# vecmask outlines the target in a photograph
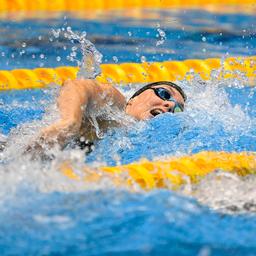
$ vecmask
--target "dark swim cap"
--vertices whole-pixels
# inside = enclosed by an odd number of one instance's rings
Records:
[[[141,88],[136,92],[135,92],[129,100],[130,100],[135,97],[137,96],[146,90],[151,88],[155,86],[162,85],[166,85],[171,87],[177,90],[182,96],[185,102],[187,99],[187,97],[184,92],[179,86],[172,82],[166,81],[157,81],[159,82],[154,82],[144,86]]]

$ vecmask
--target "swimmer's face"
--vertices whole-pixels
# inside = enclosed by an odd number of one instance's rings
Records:
[[[175,106],[175,102],[161,99],[152,89],[147,89],[137,96],[129,100],[129,101],[126,108],[126,113],[131,116],[132,116],[138,120],[145,120],[150,119],[156,116],[156,115],[168,112],[173,112],[173,110]],[[184,107],[184,100],[182,96],[176,89],[171,87],[167,85],[159,85],[157,86],[152,87],[155,88],[163,88],[167,90],[175,101],[181,106]]]

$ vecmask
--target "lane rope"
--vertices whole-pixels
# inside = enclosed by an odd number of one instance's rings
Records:
[[[179,0],[139,0],[96,0],[92,1],[78,0],[38,0],[0,0],[0,12],[30,11],[48,11],[52,12],[69,11],[94,10],[122,9],[137,8],[169,8],[179,6],[185,7],[190,6],[210,5],[223,4],[223,2],[219,0]],[[255,0],[225,0],[224,3],[226,5],[240,5],[251,4],[252,6],[255,4]]]
[[[248,152],[234,153],[220,152],[204,151],[196,154],[179,157],[171,157],[165,160],[159,161],[152,161],[144,160],[126,165],[110,167],[102,167],[97,169],[93,169],[86,166],[78,170],[68,161],[62,163],[59,167],[60,172],[70,179],[87,182],[98,182],[105,177],[109,177],[115,185],[120,186],[132,187],[134,184],[139,186],[143,189],[148,190],[160,188],[166,188],[174,190],[185,184],[193,184],[197,183],[209,174],[217,170],[232,173],[240,176],[244,176],[256,173],[256,152]]]
[[[139,63],[105,64],[101,64],[102,74],[96,79],[102,83],[109,82],[116,84],[143,83],[165,80],[174,81],[185,79],[189,79],[191,73],[198,74],[205,80],[209,79],[212,71],[216,70],[220,71],[219,75],[220,79],[227,78],[238,78],[236,79],[247,77],[249,85],[255,85],[256,79],[256,56],[252,56],[248,57],[236,57],[228,58],[222,62],[222,60],[217,58],[211,58],[203,60],[197,59],[190,59],[182,61],[149,62]],[[18,69],[9,71],[5,70],[0,70],[0,90],[23,89],[42,88],[54,84],[61,85],[68,79],[75,79],[78,71],[78,67],[59,67],[55,68]]]

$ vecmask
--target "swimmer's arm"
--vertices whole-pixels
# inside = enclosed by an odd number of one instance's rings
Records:
[[[114,87],[112,85],[99,83],[94,80],[84,79],[78,79],[76,80],[68,80],[61,89],[60,94],[58,98],[58,106],[60,114],[60,120],[48,127],[44,129],[41,133],[41,140],[48,142],[54,140],[58,142],[61,145],[65,144],[67,139],[78,134],[81,127],[82,121],[84,114],[88,112],[87,110],[93,111],[97,111],[105,106],[111,102],[113,107],[116,107],[121,110],[125,108],[126,101],[123,95]]]

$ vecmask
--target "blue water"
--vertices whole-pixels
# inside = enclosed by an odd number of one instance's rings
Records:
[[[28,194],[23,192],[13,204],[6,205],[7,209],[0,212],[0,238],[1,253],[5,255],[117,255],[199,255],[207,252],[211,255],[254,255],[256,251],[256,243],[255,232],[256,226],[255,217],[245,216],[231,216],[217,213],[199,205],[193,200],[178,196],[168,191],[157,191],[145,194],[136,194],[113,190],[82,193],[64,193],[39,194],[33,190]]]
[[[27,175],[20,177],[19,169],[23,167],[20,161],[18,166],[0,164],[0,175],[1,181],[11,173],[13,178],[22,180],[21,185],[5,188],[11,178],[3,182],[0,191],[6,192],[6,198],[1,198],[0,217],[0,255],[256,255],[256,216],[247,214],[231,215],[220,213],[200,204],[195,200],[167,190],[157,190],[145,193],[134,193],[113,188],[85,189],[80,192],[64,192],[56,186],[55,192],[44,193],[35,185],[25,179],[46,168],[43,164],[37,171],[27,166]],[[144,12],[144,18],[124,18],[122,13],[100,15],[94,20],[80,20],[65,14],[60,19],[12,21],[0,21],[0,30],[5,36],[0,37],[0,69],[31,68],[42,66],[53,67],[63,65],[76,65],[65,58],[73,45],[79,46],[77,42],[72,43],[63,37],[56,39],[51,35],[49,28],[56,28],[71,26],[74,31],[86,31],[89,38],[104,55],[104,63],[114,62],[113,56],[117,56],[118,62],[139,61],[143,55],[150,61],[159,61],[176,59],[217,57],[243,55],[256,55],[255,26],[255,15],[237,14],[216,14],[203,11],[182,10],[178,11],[155,11],[149,10]],[[253,88],[225,88],[231,107],[230,118],[236,118],[237,106],[247,118],[235,121],[220,119],[221,113],[212,113],[207,120],[204,110],[196,112],[196,116],[193,120],[189,111],[174,116],[170,114],[161,115],[145,123],[143,127],[139,126],[114,129],[95,145],[95,151],[83,160],[89,165],[97,161],[110,165],[115,165],[118,157],[118,161],[125,164],[138,160],[142,157],[152,159],[159,156],[196,153],[204,150],[247,151],[256,151],[255,107],[256,95]],[[0,134],[9,135],[12,129],[35,120],[41,120],[47,108],[52,102],[52,94],[42,90],[0,92]],[[156,48],[158,25],[165,31],[167,38],[163,44]],[[243,122],[248,119],[251,123]],[[14,189],[18,190],[13,194]]]
[[[98,14],[94,20],[75,19],[75,15],[64,14],[56,19],[52,18],[47,20],[0,20],[0,30],[3,35],[0,39],[0,54],[1,58],[0,69],[29,68],[35,68],[40,66],[51,67],[66,65],[76,66],[76,63],[72,62],[66,58],[70,53],[73,46],[80,47],[77,41],[72,42],[64,37],[62,32],[59,38],[55,38],[50,30],[71,27],[73,31],[78,32],[86,31],[89,39],[104,56],[103,63],[141,62],[142,55],[149,61],[181,60],[195,58],[203,59],[211,57],[240,56],[256,55],[255,18],[254,14],[220,14],[197,10],[145,10],[139,17],[129,18],[126,13],[119,12]],[[158,28],[162,29],[166,35],[164,43],[156,47],[157,42],[160,38]],[[77,50],[78,59],[82,58]]]

